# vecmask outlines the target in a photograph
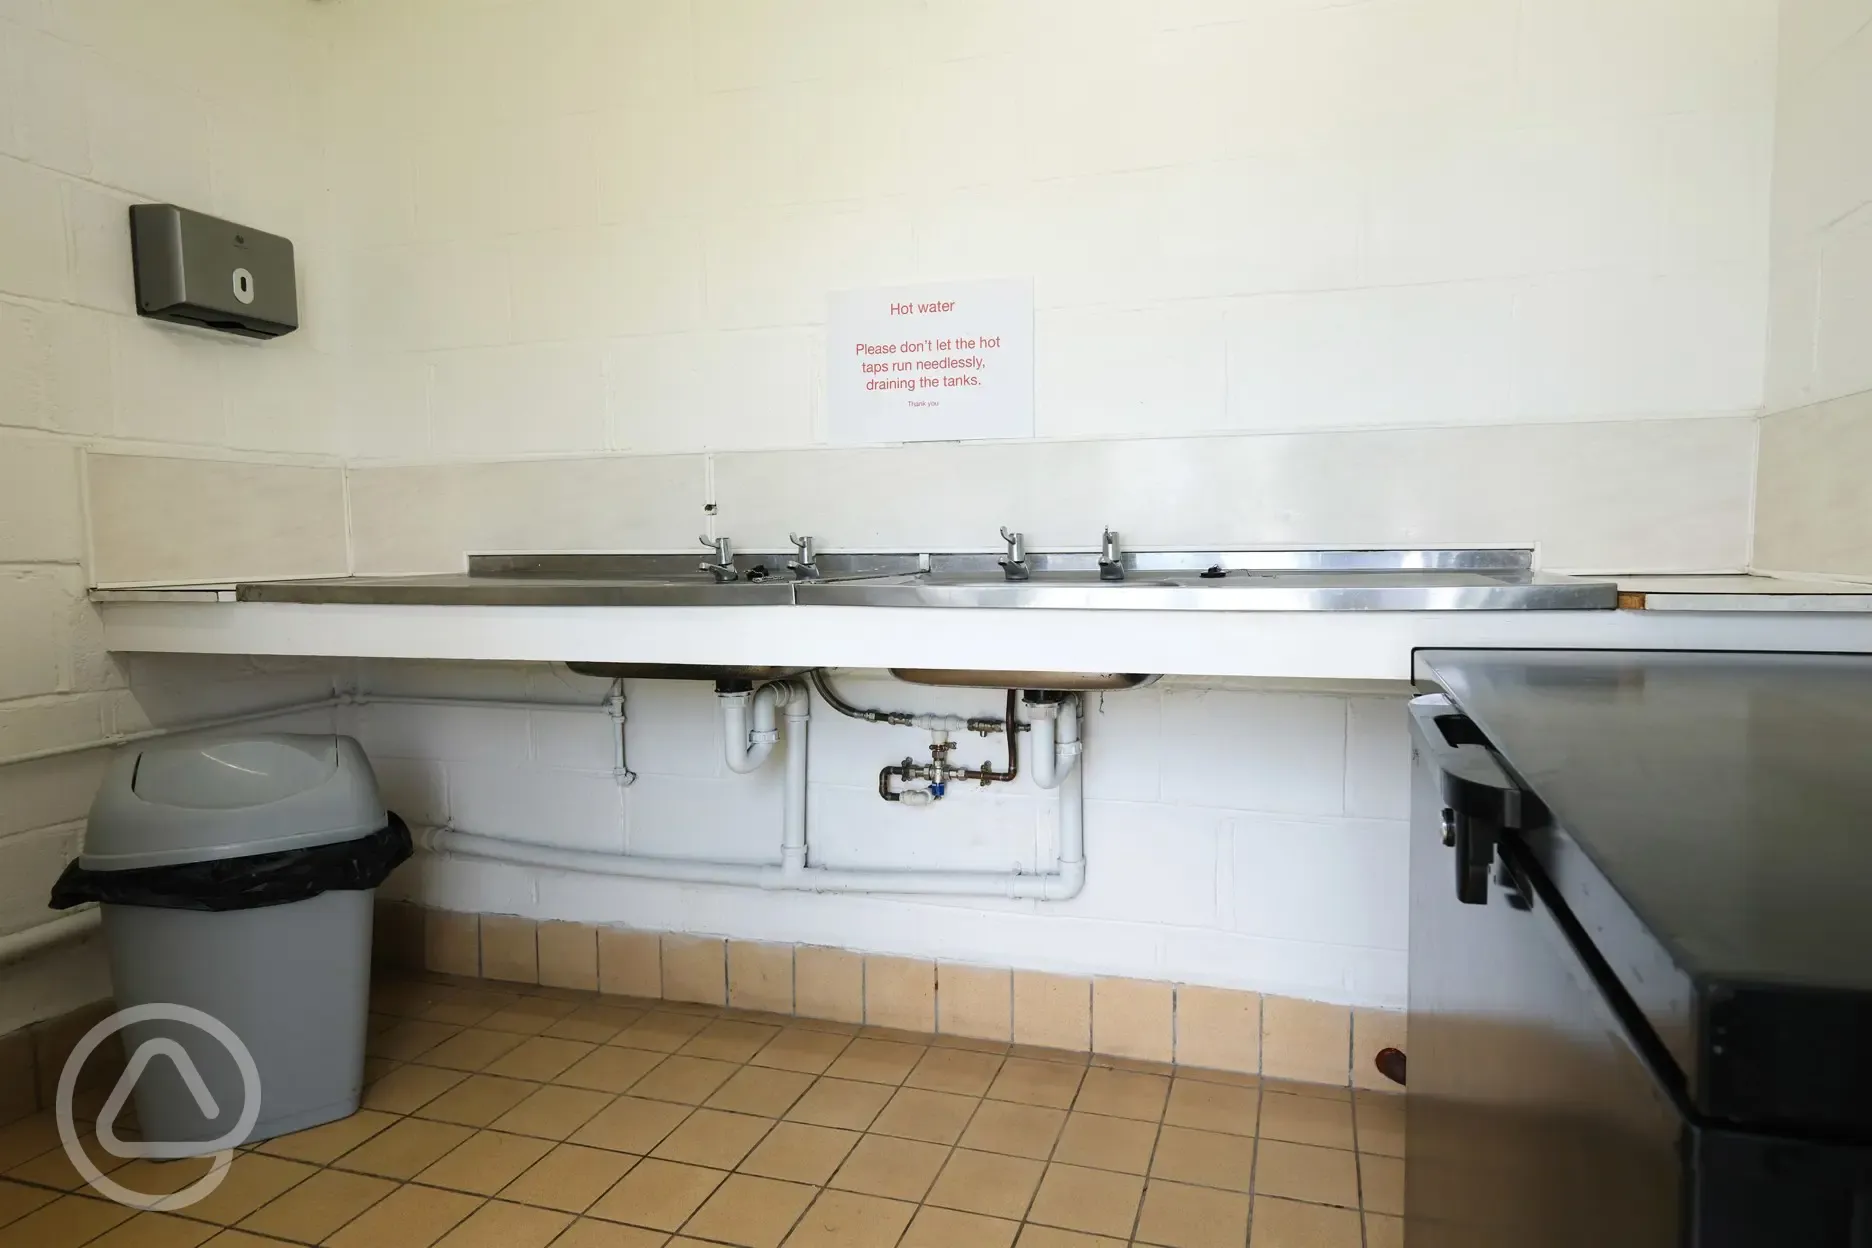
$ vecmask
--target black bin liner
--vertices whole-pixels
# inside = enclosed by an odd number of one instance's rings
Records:
[[[90,902],[213,912],[252,909],[303,901],[330,891],[372,890],[412,854],[412,841],[406,823],[392,812],[386,827],[351,841],[242,857],[114,871],[86,870],[74,859],[55,883],[49,905],[56,910]]]

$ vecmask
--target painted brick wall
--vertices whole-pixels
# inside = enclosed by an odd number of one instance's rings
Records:
[[[104,654],[97,617],[84,598],[91,567],[84,500],[82,447],[186,456],[249,454],[336,466],[321,260],[324,210],[300,171],[318,168],[310,5],[191,0],[171,5],[24,2],[0,8],[0,934],[42,922],[49,885],[76,848],[107,751],[14,765],[5,760],[192,716],[299,700],[331,687],[329,677],[240,663],[142,668]],[[263,225],[298,242],[306,331],[267,346],[155,325],[135,318],[126,206],[149,200],[171,201]],[[9,970],[0,982],[0,1033],[98,998],[108,990],[100,950],[91,944]],[[142,502],[141,525],[203,500],[186,494]]]

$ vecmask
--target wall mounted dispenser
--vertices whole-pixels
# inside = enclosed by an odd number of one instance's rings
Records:
[[[137,307],[139,315],[257,338],[274,338],[298,328],[293,244],[290,240],[169,204],[140,204],[129,208]]]

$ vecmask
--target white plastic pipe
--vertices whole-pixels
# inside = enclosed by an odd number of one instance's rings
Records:
[[[809,689],[803,685],[789,685],[789,694],[785,707],[787,742],[784,819],[780,870],[789,879],[807,870],[807,814],[809,733],[811,702]]]
[[[0,936],[0,966],[8,965],[57,945],[78,941],[98,930],[101,920],[101,911],[95,907],[86,907],[23,930]]]
[[[758,769],[769,757],[779,736],[776,725],[776,705],[784,697],[789,703],[803,695],[803,689],[788,682],[773,682],[751,692],[723,693],[717,695],[722,714],[725,759],[730,769],[739,774],[746,774]],[[752,729],[748,726],[752,706]]]
[[[1063,779],[1076,767],[1081,750],[1078,734],[1078,707],[1076,701],[1069,699],[1064,702],[1029,704],[1027,709],[1031,730],[1031,773],[1037,786],[1049,790],[1057,789]]]
[[[438,856],[469,858],[572,872],[680,882],[759,886],[764,872],[775,869],[761,864],[732,863],[608,853],[546,846],[463,832],[444,827],[418,833],[418,846]]]

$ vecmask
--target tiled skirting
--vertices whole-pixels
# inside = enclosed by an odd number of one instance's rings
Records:
[[[1373,1066],[1374,1056],[1385,1047],[1404,1047],[1404,1015],[1234,990],[1110,977],[1082,977],[862,953],[826,947],[752,942],[426,909],[385,901],[377,909],[376,957],[388,965],[510,982],[695,1003],[1149,1060],[1329,1085],[1396,1090]]]
[[[53,1019],[44,1020],[0,1038],[0,1125],[53,1106],[58,1081],[66,1059],[79,1040],[113,1009],[110,1001],[99,1001]],[[79,1090],[87,1090],[117,1078],[124,1068],[120,1047],[108,1041],[97,1057],[87,1062],[79,1081]]]

